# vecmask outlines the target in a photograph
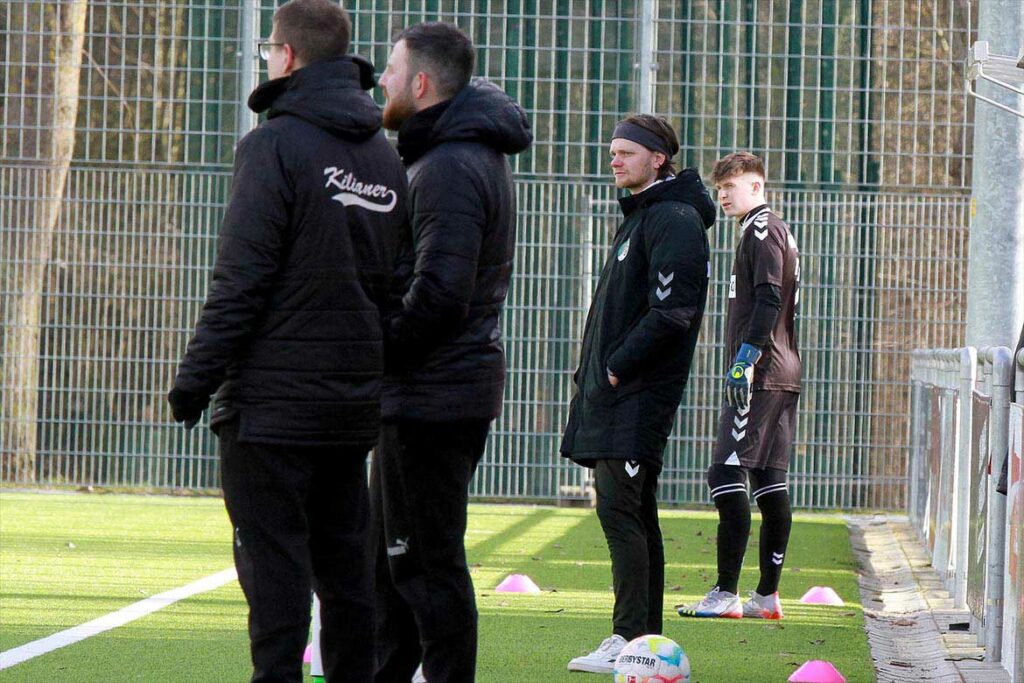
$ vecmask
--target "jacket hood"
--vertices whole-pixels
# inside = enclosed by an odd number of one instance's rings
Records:
[[[288,76],[268,81],[257,87],[249,97],[248,106],[256,113],[267,111],[270,119],[285,114],[294,115],[345,140],[360,141],[375,135],[382,125],[381,110],[366,91],[377,85],[372,64],[359,56],[347,55],[314,63],[297,70]]]
[[[676,201],[691,205],[698,211],[705,229],[711,228],[717,217],[717,210],[698,172],[692,168],[685,168],[673,178],[659,183],[638,194],[619,198],[620,207],[626,217],[638,209],[660,201]]]
[[[517,154],[526,150],[533,140],[530,124],[522,107],[497,86],[483,78],[475,80],[456,95],[434,126],[429,141],[430,146],[449,141],[472,141],[482,143],[504,154]]]

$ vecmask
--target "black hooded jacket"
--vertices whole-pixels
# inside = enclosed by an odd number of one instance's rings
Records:
[[[218,239],[218,250],[208,297],[175,380],[175,388],[198,396],[217,392],[212,424],[238,416],[240,441],[373,446],[379,430],[383,351],[380,309],[386,304],[403,231],[407,229],[407,189],[403,165],[381,131],[381,111],[365,91],[374,85],[373,66],[358,57],[347,56],[311,64],[286,77],[264,83],[250,96],[249,106],[257,112],[268,110],[268,120],[246,135],[237,145],[232,190]]]
[[[524,110],[491,82],[476,81],[451,99],[411,116],[399,132],[398,148],[408,169],[413,241],[398,270],[397,312],[388,322],[387,368],[383,406],[384,417],[440,422],[470,419],[492,419],[500,413],[506,366],[498,321],[509,289],[515,247],[516,205],[511,171],[506,155],[524,152],[533,140]]]
[[[625,219],[616,232],[609,258],[603,269],[586,321],[579,367],[574,376],[577,392],[571,403],[567,426],[560,450],[564,456],[589,467],[598,459],[643,460],[661,465],[666,442],[687,381],[706,302],[710,265],[710,252],[706,231],[715,221],[716,209],[696,170],[686,169],[673,179],[661,182],[640,193],[619,199]],[[607,375],[609,369],[620,382],[612,388]]]

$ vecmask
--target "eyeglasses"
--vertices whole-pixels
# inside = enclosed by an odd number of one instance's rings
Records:
[[[286,45],[285,43],[269,42],[260,42],[258,45],[258,51],[260,58],[265,61],[269,60],[271,52],[271,48],[277,46],[282,46]]]

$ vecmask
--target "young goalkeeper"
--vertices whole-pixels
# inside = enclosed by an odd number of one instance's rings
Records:
[[[708,478],[712,499],[719,513],[716,585],[699,603],[678,608],[681,616],[699,617],[780,619],[783,615],[777,592],[791,527],[787,474],[795,429],[802,370],[794,329],[800,271],[797,245],[787,225],[767,205],[764,194],[765,174],[762,159],[747,152],[737,152],[718,160],[710,176],[725,215],[738,219],[739,235],[730,283],[726,330],[726,357],[734,359],[726,377],[725,402],[720,411],[718,435]],[[738,582],[751,524],[747,481],[763,518],[760,534],[760,583],[743,605],[738,596]]]

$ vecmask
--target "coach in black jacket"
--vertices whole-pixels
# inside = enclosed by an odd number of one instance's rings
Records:
[[[705,306],[710,264],[706,230],[715,221],[716,209],[697,172],[689,168],[675,175],[671,160],[679,148],[675,133],[663,119],[637,114],[619,123],[613,133],[611,165],[617,186],[632,193],[619,200],[625,219],[618,229],[592,301],[585,328],[576,388],[561,449],[562,455],[595,470],[597,510],[611,553],[615,602],[612,634],[594,652],[571,660],[569,670],[610,674],[615,657],[628,641],[642,634],[661,634],[664,573],[664,556],[657,511],[656,493],[663,453],[690,369]]]
[[[475,60],[472,42],[453,25],[429,23],[411,27],[398,36],[381,82],[387,94],[384,126],[398,130],[398,149],[408,169],[414,244],[399,272],[402,296],[397,314],[388,320],[382,436],[371,470],[371,500],[380,547],[377,580],[378,607],[377,682],[408,683],[420,661],[429,683],[471,683],[474,679],[478,618],[464,548],[468,484],[483,451],[491,420],[500,413],[505,373],[499,319],[509,286],[515,245],[516,206],[508,155],[524,151],[533,139],[523,110],[497,87],[485,82],[468,84]]]
[[[293,0],[276,11],[271,41],[260,46],[272,78],[252,92],[248,106],[269,117],[237,145],[232,192],[221,229],[211,288],[169,397],[176,420],[193,425],[216,390],[212,424],[219,435],[225,503],[234,527],[235,565],[250,608],[249,624],[255,681],[300,681],[310,616],[310,587],[314,585],[322,604],[322,651],[328,681],[368,680],[372,675],[372,573],[367,552],[369,512],[364,459],[378,437],[383,358],[381,307],[386,304],[403,230],[407,230],[406,178],[400,161],[381,131],[381,112],[365,90],[375,85],[370,63],[346,55],[351,25],[345,11],[329,0]]]

